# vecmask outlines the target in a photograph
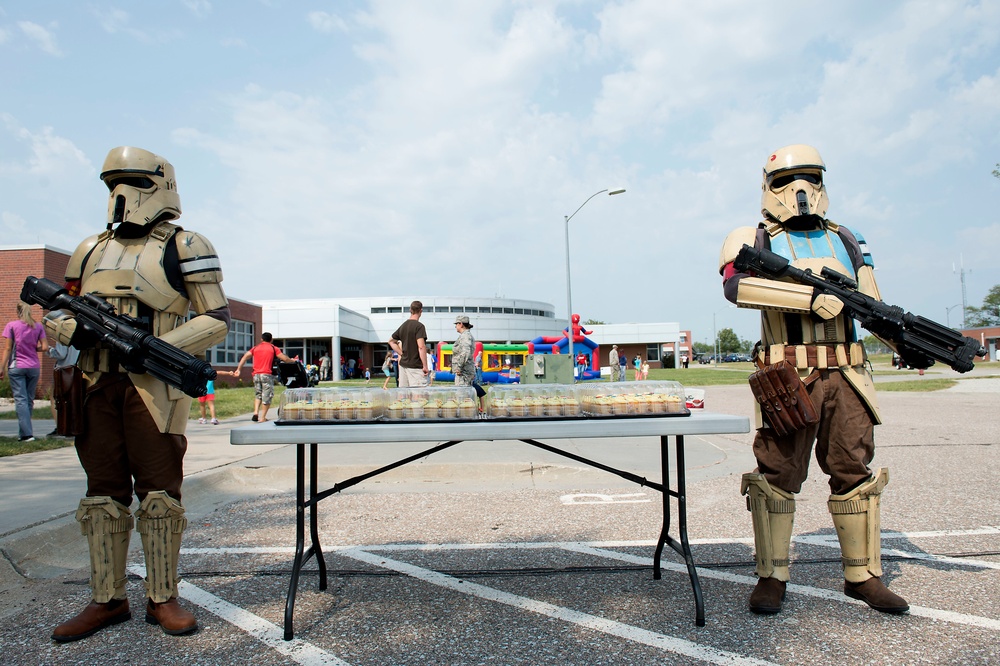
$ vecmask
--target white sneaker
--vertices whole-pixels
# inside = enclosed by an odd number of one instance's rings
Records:
[[[211,421],[211,424],[214,425],[218,425],[219,423],[218,419],[217,418],[213,418]]]
[[[206,419],[204,418],[199,418],[199,424],[206,424]]]

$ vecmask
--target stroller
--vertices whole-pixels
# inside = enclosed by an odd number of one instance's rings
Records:
[[[301,361],[294,361],[290,363],[282,362],[277,363],[278,370],[277,374],[279,378],[280,383],[288,389],[297,388],[307,388],[318,385],[318,379],[314,377],[309,377]]]

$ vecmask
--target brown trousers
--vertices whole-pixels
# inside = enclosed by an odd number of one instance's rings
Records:
[[[830,477],[829,482],[832,494],[842,494],[868,479],[871,474],[868,465],[874,457],[873,422],[871,415],[855,391],[838,370],[816,370],[807,388],[808,394],[820,416],[819,423],[779,438],[771,428],[762,428],[757,431],[753,447],[759,470],[771,485],[792,493],[798,493],[807,476],[812,448],[815,442],[816,458],[822,470]]]
[[[183,459],[188,444],[185,436],[160,432],[142,399],[125,373],[105,373],[87,392],[84,405],[85,419],[83,432],[76,437],[75,444],[78,456],[87,475],[87,496],[109,496],[126,506],[131,505],[134,491],[140,503],[150,491],[161,490],[180,502],[183,476]]]

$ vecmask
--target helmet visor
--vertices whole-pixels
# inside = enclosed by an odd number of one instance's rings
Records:
[[[805,181],[813,185],[818,186],[822,186],[822,175],[819,173],[795,173],[793,174],[782,174],[773,176],[769,178],[769,188],[772,190],[778,190],[783,188],[797,180]]]

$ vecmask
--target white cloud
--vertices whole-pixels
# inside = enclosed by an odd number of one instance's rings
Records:
[[[183,5],[194,15],[199,18],[206,18],[212,11],[212,3],[207,0],[183,0]]]
[[[48,29],[36,23],[28,21],[19,21],[17,24],[22,33],[39,47],[44,52],[52,56],[61,57],[63,54],[56,43],[55,35]]]
[[[320,11],[314,11],[307,14],[307,19],[310,25],[316,30],[323,33],[348,32],[348,26],[346,22],[336,14]]]

